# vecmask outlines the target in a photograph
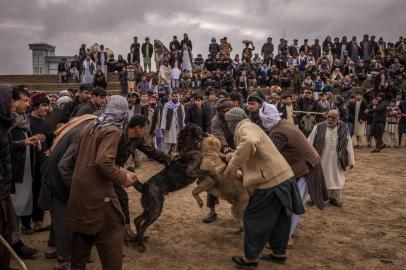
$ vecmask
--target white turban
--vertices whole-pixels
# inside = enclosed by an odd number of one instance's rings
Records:
[[[263,126],[270,130],[280,121],[281,117],[279,112],[275,105],[266,103],[264,102],[259,112],[259,115],[263,124]]]

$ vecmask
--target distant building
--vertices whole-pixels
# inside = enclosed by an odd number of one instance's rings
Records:
[[[33,75],[38,75],[57,74],[58,65],[62,58],[66,58],[68,63],[69,63],[73,60],[73,56],[55,56],[55,46],[50,45],[45,43],[34,43],[29,45],[29,49],[32,50]]]

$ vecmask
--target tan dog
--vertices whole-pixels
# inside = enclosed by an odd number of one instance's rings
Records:
[[[235,233],[239,233],[243,231],[243,213],[249,201],[249,195],[247,189],[243,186],[241,174],[234,172],[225,177],[223,173],[227,166],[226,160],[226,155],[220,152],[221,145],[219,140],[213,135],[210,135],[203,140],[202,144],[203,160],[201,164],[200,169],[208,170],[217,173],[217,179],[210,177],[205,177],[198,180],[198,186],[192,192],[192,193],[200,207],[203,207],[203,202],[199,195],[202,192],[206,191],[217,197],[225,200],[231,204],[231,211],[240,229]]]

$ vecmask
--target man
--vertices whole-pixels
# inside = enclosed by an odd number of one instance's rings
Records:
[[[355,103],[350,103],[349,107],[349,111],[351,115],[350,119],[354,120],[353,121],[354,129],[354,134],[356,138],[357,143],[355,147],[357,148],[361,148],[362,146],[362,140],[366,133],[366,127],[367,113],[366,115],[365,111],[367,108],[367,104],[365,100],[363,100],[362,94],[358,91],[355,95]]]
[[[80,134],[84,127],[96,118],[96,116],[90,115],[84,115],[74,119],[65,125],[54,140],[54,142],[51,148],[51,153],[41,168],[44,182],[49,190],[50,196],[49,205],[53,231],[55,236],[56,252],[57,258],[54,270],[64,270],[69,269],[71,254],[71,242],[72,234],[66,229],[68,203],[72,181],[74,158],[78,145]]]
[[[210,126],[211,133],[215,136],[220,140],[221,147],[220,151],[223,153],[227,153],[234,149],[234,143],[233,136],[230,131],[225,120],[225,114],[233,107],[233,103],[225,98],[219,98],[215,106],[216,111],[216,115],[212,118]],[[214,206],[218,203],[218,198],[209,193],[207,195],[207,207],[209,208],[209,212],[203,220],[204,223],[210,223],[217,219],[217,214]]]
[[[164,106],[161,120],[161,124],[160,126],[163,131],[164,148],[164,152],[170,154],[176,149],[177,141],[177,136],[180,130],[184,127],[185,119],[185,109],[183,105],[179,101],[179,96],[178,92],[174,91],[171,96],[171,100],[167,102]]]
[[[363,41],[360,42],[360,48],[359,46],[360,53],[360,57],[365,63],[367,65],[370,63],[372,55],[373,47],[372,49],[372,44],[369,40],[369,36],[368,35],[364,35],[363,37]]]
[[[287,260],[286,251],[291,221],[292,213],[303,214],[304,210],[292,169],[266,134],[260,127],[249,120],[243,109],[239,108],[232,108],[225,116],[229,129],[234,136],[236,149],[224,172],[225,176],[242,168],[243,174],[243,184],[251,193],[249,203],[244,212],[244,256],[235,256],[231,259],[239,266],[248,267],[257,266],[259,256],[267,242],[271,244],[273,252],[269,255],[265,255],[260,259],[277,262],[283,262]]]
[[[24,171],[24,167],[12,168],[12,152],[22,154],[29,152],[29,145],[38,145],[39,142],[37,137],[31,138],[25,137],[20,140],[16,140],[11,137],[9,131],[13,124],[13,119],[11,113],[12,109],[16,115],[17,111],[20,115],[29,107],[29,102],[28,93],[23,89],[11,89],[8,87],[0,87],[0,178],[0,234],[11,246],[12,242],[12,236],[18,236],[16,240],[17,245],[13,245],[14,250],[22,257],[32,257],[39,251],[24,244],[19,238],[19,225],[16,219],[16,214],[14,205],[16,197],[20,195],[22,183],[16,182],[12,179],[16,176],[13,172],[17,171]],[[9,269],[10,259],[10,254],[3,244],[0,247],[0,269]],[[27,182],[26,196],[30,190],[29,186],[32,182]],[[13,181],[15,188],[14,195],[11,194],[13,189]],[[28,153],[28,160],[31,158]],[[28,163],[28,168],[31,166]]]
[[[66,58],[61,58],[61,62],[58,65],[58,79],[59,83],[65,82],[67,81],[68,67],[67,63],[66,62]]]
[[[319,39],[315,39],[315,45],[314,43],[311,47],[311,51],[313,56],[316,60],[320,58],[321,54],[321,47],[319,43]]]
[[[264,59],[264,62],[267,62],[269,58],[270,58],[273,53],[274,49],[274,46],[272,42],[272,38],[270,37],[268,37],[266,43],[264,43],[261,49],[261,55]]]
[[[137,150],[143,152],[147,157],[167,166],[171,163],[171,158],[163,152],[158,150],[145,139],[147,133],[150,129],[150,123],[147,117],[143,115],[135,115],[130,119],[128,124],[124,129],[119,142],[116,159],[116,166],[124,167],[130,156],[132,154]],[[114,183],[114,188],[121,206],[125,219],[125,239],[130,240],[134,238],[135,234],[132,232],[130,223],[131,221],[129,211],[129,201],[128,194],[120,183]]]
[[[210,124],[213,118],[216,113],[216,109],[215,107],[217,100],[216,92],[214,91],[210,91],[208,98],[204,101],[202,105],[203,109],[204,118],[205,122],[205,126],[207,127],[207,132],[210,132],[211,128],[211,124]]]
[[[151,72],[151,60],[153,53],[153,45],[148,41],[150,41],[148,36],[145,39],[145,43],[142,44],[141,51],[143,56],[144,70],[146,73],[148,67],[148,72]]]
[[[105,105],[107,100],[107,92],[104,88],[98,87],[96,87],[93,91],[91,99],[87,101],[87,102],[80,105],[79,105],[78,109],[74,115],[72,115],[72,117],[76,117],[81,116],[87,114],[93,114],[97,111],[101,110]]]
[[[78,146],[68,206],[68,229],[73,232],[72,241],[72,252],[71,265],[72,269],[85,269],[87,260],[90,254],[92,246],[96,245],[103,269],[122,269],[122,251],[125,221],[121,207],[113,186],[114,183],[121,184],[125,187],[131,186],[136,178],[136,174],[123,169],[115,164],[117,150],[121,133],[121,127],[124,123],[128,105],[126,98],[114,94],[110,99],[105,112],[92,123],[83,128],[80,137]]]
[[[324,209],[324,201],[328,200],[327,191],[320,161],[320,157],[317,152],[309,143],[306,138],[300,130],[296,128],[294,124],[285,119],[281,119],[280,115],[276,107],[264,102],[263,107],[260,111],[260,116],[263,124],[270,133],[269,135],[272,141],[291,167],[298,185],[303,205],[308,194],[310,194],[311,199],[320,210]],[[293,246],[293,234],[301,216],[293,215],[288,246]]]
[[[173,40],[171,41],[169,45],[169,49],[172,55],[173,54],[177,53],[179,53],[177,52],[181,50],[181,46],[178,40],[177,41],[177,36],[173,36]]]
[[[74,100],[66,104],[63,108],[59,115],[58,120],[58,124],[62,124],[67,123],[70,119],[72,115],[75,115],[79,105],[82,104],[86,103],[91,97],[91,93],[93,88],[91,84],[81,84],[80,87],[79,91],[77,95],[74,99]]]
[[[197,94],[193,98],[193,103],[192,105],[187,107],[186,111],[185,122],[186,124],[191,123],[192,123],[196,124],[200,126],[204,132],[207,132],[207,127],[205,126],[206,120],[205,122],[202,106],[203,98],[202,96]]]
[[[107,51],[105,51],[104,46],[105,45],[100,45],[100,49],[97,53],[96,57],[97,61],[96,63],[97,65],[97,69],[99,69],[104,73],[102,74],[107,74],[107,62],[108,58],[107,55]]]
[[[296,116],[296,113],[293,112],[296,111],[300,110],[297,104],[296,103],[292,103],[292,96],[290,95],[286,95],[285,98],[285,100],[281,110],[282,110],[282,115],[281,117],[285,119],[291,123],[295,125],[299,124],[298,123]]]
[[[321,158],[321,163],[326,184],[330,198],[328,202],[337,207],[342,207],[342,192],[345,182],[345,171],[348,166],[352,169],[355,163],[352,141],[349,132],[347,124],[340,120],[339,119],[339,112],[336,108],[327,112],[327,120],[316,125],[313,130],[308,139],[317,151]]]
[[[128,63],[134,64],[136,62],[140,63],[140,43],[138,43],[138,38],[135,36],[134,35],[133,42],[130,47],[130,51],[134,54],[132,58],[131,57],[132,61],[130,62],[129,60]]]
[[[80,81],[80,77],[82,66],[82,64],[77,55],[76,56],[75,54],[74,59],[70,64],[70,73],[74,82],[78,82]]]
[[[261,119],[259,116],[259,110],[260,110],[265,99],[265,98],[262,93],[258,92],[254,92],[248,97],[247,102],[248,100],[248,105],[249,117],[252,122],[256,124],[264,130],[266,130],[265,129],[262,124]]]
[[[158,103],[158,100],[156,96],[151,96],[149,99],[149,104],[145,105],[141,108],[141,114],[147,117],[148,120],[150,124],[149,129],[146,134],[147,143],[148,142],[152,145],[156,145],[156,140],[155,142],[157,130],[159,129],[159,124],[160,122],[162,109],[161,104]]]
[[[18,255],[24,258],[33,258],[39,251],[23,243],[20,237],[20,233],[33,234],[30,223],[33,206],[32,186],[33,178],[34,156],[35,146],[39,147],[40,141],[32,139],[27,117],[25,113],[30,105],[29,92],[24,88],[20,86],[12,89],[6,88],[2,88],[1,93],[7,101],[9,103],[5,104],[6,101],[2,101],[2,110],[8,107],[9,112],[5,112],[2,124],[7,125],[8,121],[12,122],[2,140],[8,139],[10,144],[11,149],[1,148],[4,153],[3,157],[7,159],[7,152],[9,149],[11,168],[6,164],[3,168],[11,171],[6,171],[8,175],[3,175],[3,179],[0,190],[6,199],[6,193],[11,194],[9,202],[2,201],[2,205],[8,206],[2,209],[2,220],[7,218],[7,222],[0,224],[2,236],[5,236],[6,240],[11,242],[14,250]],[[0,249],[0,266],[10,259],[9,252]],[[11,207],[5,214],[3,211]],[[11,106],[10,104],[9,95],[11,95]],[[7,119],[9,114],[11,119]],[[11,177],[10,182],[8,178]]]
[[[159,85],[163,85],[167,94],[170,94],[172,90],[171,87],[171,78],[172,70],[170,66],[169,65],[168,61],[164,61],[164,64],[160,66],[159,73]]]
[[[184,33],[183,37],[184,37],[182,41],[181,42],[181,46],[182,48],[183,44],[186,44],[189,50],[192,51],[192,43],[190,39],[188,38],[188,34],[186,33]]]
[[[385,129],[386,123],[386,111],[387,113],[386,97],[384,93],[379,93],[377,97],[378,105],[374,108],[365,110],[365,113],[372,115],[371,134],[375,139],[376,144],[376,148],[370,152],[374,153],[379,153],[384,147],[385,149],[385,145],[383,142],[383,137]]]
[[[39,232],[49,230],[49,226],[44,226],[44,210],[39,207],[39,201],[42,182],[42,175],[40,169],[46,158],[45,152],[50,148],[54,136],[50,130],[44,119],[47,115],[49,110],[50,101],[45,93],[37,93],[31,96],[32,111],[30,115],[27,116],[31,133],[34,135],[40,134],[45,135],[46,139],[38,150],[34,152],[34,161],[32,186],[33,198],[33,206],[32,219],[34,223],[34,230]]]

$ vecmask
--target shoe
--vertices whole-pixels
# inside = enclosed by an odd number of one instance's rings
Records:
[[[375,149],[370,152],[372,153],[378,153],[382,150],[380,149]]]
[[[281,264],[285,264],[287,260],[287,256],[286,255],[282,256],[276,256],[271,253],[272,254],[266,255],[262,255],[260,259],[266,261],[273,262]]]
[[[384,149],[386,146],[386,144],[383,144],[380,148],[380,150]]]
[[[209,212],[205,218],[203,220],[204,223],[210,223],[217,219],[217,213],[213,212]]]
[[[232,261],[240,267],[245,267],[243,268],[248,267],[246,268],[251,267],[256,267],[258,266],[258,262],[257,261],[253,262],[247,262],[242,258],[244,257],[238,256],[233,256],[232,259]]]
[[[343,206],[343,203],[335,199],[330,199],[329,202],[333,205],[340,208]]]
[[[20,241],[13,245],[13,247],[14,251],[21,257],[24,259],[30,259],[34,257],[38,252],[38,250],[29,246],[25,244],[21,241]]]

